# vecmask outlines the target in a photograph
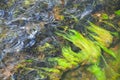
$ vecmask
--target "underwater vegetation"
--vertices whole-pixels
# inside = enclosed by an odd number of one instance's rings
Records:
[[[60,58],[53,58],[54,62],[56,60],[58,63],[58,69],[65,71],[67,69],[74,68],[74,67],[84,63],[85,64],[93,64],[88,67],[88,71],[89,71],[95,75],[97,79],[98,80],[107,80],[105,75],[105,71],[100,67],[99,66],[100,61],[100,57],[104,57],[103,56],[101,53],[101,49],[106,53],[107,53],[116,59],[116,57],[115,53],[111,50],[107,48],[112,42],[113,37],[110,33],[110,32],[106,30],[101,28],[90,22],[90,27],[88,27],[89,32],[90,31],[94,33],[89,33],[89,34],[92,38],[96,40],[96,41],[89,40],[88,38],[83,37],[83,35],[78,32],[74,30],[69,30],[68,33],[56,33],[61,36],[62,36],[66,39],[73,43],[76,46],[81,49],[80,52],[76,53],[73,51],[72,51],[70,47],[62,48],[62,56],[64,57]],[[50,60],[52,60],[51,58]],[[116,80],[115,78],[114,80]]]
[[[24,65],[17,67],[18,69],[21,68],[26,69],[30,70],[29,69],[37,71],[38,74],[39,72],[39,76],[43,75],[42,76],[41,78],[45,78],[51,80],[61,80],[61,76],[62,76],[64,72],[74,69],[80,66],[84,66],[87,65],[86,70],[95,76],[96,80],[115,80],[119,79],[120,75],[120,73],[116,70],[112,69],[114,68],[109,65],[112,65],[112,62],[114,65],[118,65],[119,64],[119,60],[118,56],[113,50],[109,48],[112,43],[113,39],[113,35],[108,30],[101,28],[101,27],[94,24],[90,22],[89,21],[89,26],[87,27],[88,33],[88,35],[84,35],[77,31],[72,29],[68,29],[66,32],[62,31],[59,31],[55,33],[60,36],[61,36],[65,39],[73,43],[74,45],[75,46],[79,48],[79,51],[76,52],[72,50],[72,46],[68,45],[63,45],[62,43],[62,51],[60,56],[56,57],[49,57],[45,59],[50,63],[51,67],[38,67],[40,68],[34,67],[28,68],[26,67],[28,66]],[[111,61],[111,64],[108,64],[106,58],[109,54],[110,56],[108,57],[113,57],[113,61]],[[31,64],[33,63],[31,62],[35,60],[28,60],[23,62],[27,62]],[[108,69],[110,74],[109,74],[106,72]],[[46,45],[49,46],[48,42]],[[89,34],[89,37],[86,36],[88,36]],[[102,62],[102,67],[101,65]],[[109,75],[109,79],[108,77]]]

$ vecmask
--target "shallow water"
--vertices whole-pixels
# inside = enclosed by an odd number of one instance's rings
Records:
[[[34,53],[34,50],[31,48],[38,46],[42,46],[47,42],[51,42],[52,44],[56,45],[58,39],[56,37],[54,33],[56,30],[63,29],[59,26],[64,26],[69,25],[68,29],[69,28],[72,29],[81,30],[79,31],[85,33],[85,29],[84,29],[83,25],[87,25],[89,23],[86,21],[94,21],[93,17],[92,16],[94,13],[104,11],[104,6],[107,5],[109,5],[105,2],[109,0],[102,1],[104,0],[10,0],[12,1],[4,0],[6,1],[1,1],[0,4],[4,7],[0,6],[0,59],[1,63],[0,65],[1,69],[3,69],[7,67],[4,65],[8,64],[6,58],[10,59],[10,63],[12,64],[7,66],[12,66],[11,70],[13,69],[13,65],[14,66],[23,60],[29,58],[33,58],[34,55],[28,53],[32,53],[32,49]],[[18,79],[14,79],[14,74],[13,76],[12,73],[1,75],[4,73],[0,71],[0,79],[6,80],[10,80],[11,79],[7,79],[12,75],[12,80],[28,80],[26,79],[21,79],[23,78]],[[33,77],[37,77],[33,79],[36,80],[47,80],[47,78],[45,79],[39,79],[41,78],[37,76],[33,76]],[[22,57],[19,58],[14,55],[20,55],[20,53]],[[33,71],[35,75],[37,73]],[[74,79],[77,80],[79,79]]]
[[[13,53],[18,52],[27,47],[33,46],[34,45],[36,41],[35,40],[35,35],[40,31],[42,27],[46,27],[44,25],[41,27],[40,23],[45,23],[46,25],[48,24],[50,26],[54,24],[54,22],[56,22],[54,14],[52,11],[54,7],[54,6],[58,6],[58,5],[62,4],[61,0],[39,0],[37,1],[31,0],[32,4],[30,3],[29,2],[28,7],[24,7],[27,5],[27,2],[25,6],[25,1],[27,1],[27,0],[22,0],[20,1],[13,2],[13,4],[5,10],[3,9],[0,10],[0,18],[1,24],[0,29],[1,37],[0,44],[1,49],[0,51],[3,55],[2,54],[0,59],[2,59],[4,55],[4,54],[9,53]],[[68,14],[73,15],[80,19],[83,19],[85,16],[90,15],[93,10],[95,5],[94,4],[95,1],[90,0],[78,0],[70,2],[66,0],[63,5],[64,6],[69,8],[71,9],[64,8],[66,9],[64,13],[62,14]],[[73,5],[74,4],[79,6],[81,4],[84,6],[82,7],[81,5],[81,9],[72,7]],[[86,6],[84,5],[83,4],[83,3],[87,5]],[[77,10],[77,14],[76,12]],[[55,24],[54,26],[56,26]]]

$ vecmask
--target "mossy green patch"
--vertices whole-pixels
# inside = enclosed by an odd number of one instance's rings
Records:
[[[119,16],[120,16],[120,10],[116,10],[118,11],[115,11],[115,14]]]

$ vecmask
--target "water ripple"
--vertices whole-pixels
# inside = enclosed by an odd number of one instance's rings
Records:
[[[60,21],[55,20],[55,16],[53,11],[54,7],[59,6],[61,6],[60,9],[64,11],[60,13],[66,17],[69,16],[67,17],[73,16],[80,20],[84,18],[86,18],[87,15],[90,15],[94,8],[93,2],[97,0],[65,0],[63,5],[62,1],[61,3],[61,0],[33,0],[34,2],[29,5],[25,6],[24,0],[17,0],[7,9],[0,9],[0,54],[1,52],[0,56],[2,57],[7,53],[13,53],[21,51],[25,48],[30,47],[32,47],[36,42],[36,34],[41,32],[41,28],[44,27],[48,28],[49,29],[53,27],[60,26],[62,25],[59,23],[58,22]],[[42,26],[41,23],[44,23]],[[50,26],[48,27],[46,25],[48,25]],[[52,32],[53,31],[49,32],[52,33]],[[62,3],[62,6],[61,5]]]

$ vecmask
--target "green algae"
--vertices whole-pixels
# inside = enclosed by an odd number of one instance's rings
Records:
[[[112,42],[113,38],[113,37],[110,32],[104,29],[99,27],[100,26],[95,25],[92,23],[90,23],[90,26],[92,27],[88,27],[88,31],[89,30],[95,33],[95,35],[90,33],[89,34],[96,40],[96,44],[98,44],[105,52],[109,54],[115,58],[116,58],[116,57],[115,53],[111,50],[106,47],[109,47]],[[97,34],[97,35],[96,36],[96,34]]]
[[[116,10],[118,11],[115,11],[115,14],[119,16],[120,16],[120,10]]]
[[[109,16],[105,13],[104,13],[101,15],[102,19],[107,20],[109,19]]]
[[[97,65],[93,65],[89,67],[88,66],[88,71],[89,71],[93,74],[95,75],[97,80],[106,80],[106,78],[104,70],[103,70]]]
[[[75,30],[71,29],[69,29],[65,31],[56,32],[57,35],[61,36],[65,39],[71,42],[77,47],[81,50],[77,52],[76,52],[72,50],[72,46],[66,45],[68,46],[64,45],[62,48],[62,51],[60,56],[54,57],[48,57],[47,61],[51,63],[56,63],[54,64],[55,65],[49,64],[53,66],[49,67],[39,67],[27,68],[27,66],[25,66],[25,70],[26,69],[31,70],[37,70],[40,76],[42,75],[43,77],[48,76],[49,76],[50,80],[60,80],[62,75],[65,71],[71,70],[81,65],[90,65],[87,67],[87,71],[91,73],[95,76],[97,80],[107,80],[108,75],[106,71],[107,71],[107,69],[111,70],[109,71],[113,77],[110,78],[113,80],[114,80],[119,77],[119,73],[118,73],[111,68],[107,62],[106,64],[105,62],[105,66],[103,67],[100,66],[100,62],[101,62],[100,58],[103,57],[101,49],[103,49],[104,52],[107,53],[113,57],[117,60],[117,63],[116,60],[113,64],[119,63],[116,56],[114,52],[110,49],[108,48],[112,42],[113,41],[113,37],[110,32],[90,22],[90,26],[87,28],[89,32],[88,31],[89,35],[93,38],[91,41],[91,38],[87,37],[79,32]],[[44,49],[49,48],[53,48],[53,46],[47,43],[40,47],[40,45],[38,49],[40,52],[41,50],[44,51]],[[25,62],[31,63],[34,61],[28,60]],[[21,66],[18,68],[23,67],[24,67],[24,66]],[[94,42],[93,40],[94,38]],[[105,61],[106,62],[106,59]]]
[[[105,71],[100,67],[98,65],[100,61],[100,56],[102,55],[101,52],[100,48],[101,48],[107,53],[113,57],[116,58],[116,56],[114,52],[110,49],[106,48],[109,47],[112,42],[113,38],[113,37],[110,32],[104,29],[99,27],[92,23],[90,23],[90,27],[88,27],[89,32],[90,31],[95,33],[88,33],[97,41],[92,41],[87,38],[86,38],[81,34],[78,32],[74,30],[68,30],[68,33],[61,32],[59,33],[57,32],[56,34],[63,37],[74,44],[76,46],[81,49],[81,51],[77,53],[73,52],[70,47],[66,48],[63,48],[62,55],[64,57],[58,58],[54,58],[57,60],[59,68],[60,69],[65,70],[63,69],[74,68],[69,66],[73,65],[71,66],[77,66],[83,63],[86,63],[93,64],[92,66],[88,67],[88,71],[89,71],[95,75],[97,80],[107,80],[106,78]],[[76,63],[73,63],[74,62]]]

